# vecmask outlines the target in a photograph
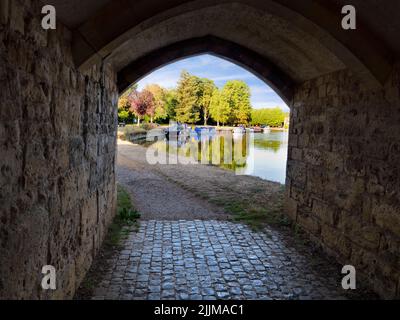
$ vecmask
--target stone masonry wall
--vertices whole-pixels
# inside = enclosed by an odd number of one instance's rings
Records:
[[[84,76],[74,68],[70,46],[70,32],[60,24],[56,30],[45,31],[41,29],[39,1],[1,0],[0,9],[0,299],[49,299],[71,298],[89,268],[115,212],[115,180],[116,116],[117,90],[115,86],[116,74],[106,66],[95,66]],[[42,266],[49,264],[55,266],[57,271],[57,291],[46,291],[41,290]]]
[[[342,264],[352,264],[356,268],[359,281],[370,281],[370,285],[384,298],[400,297],[400,69],[397,65],[383,90],[374,92],[366,88],[347,71],[331,74],[306,83],[297,90],[293,105],[290,131],[287,188],[287,213],[311,235],[312,240],[319,244]]]

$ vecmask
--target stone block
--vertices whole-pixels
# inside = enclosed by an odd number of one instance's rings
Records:
[[[381,237],[380,243],[379,246],[379,252],[383,254],[384,253],[393,255],[397,261],[395,264],[400,266],[400,238],[399,236],[388,233],[383,233]]]
[[[304,161],[309,164],[317,166],[320,166],[323,162],[323,155],[320,151],[311,149],[303,149],[304,155]]]
[[[297,148],[293,147],[291,148],[290,149],[290,160],[297,160],[301,161],[303,158],[303,153],[302,149]]]
[[[381,203],[374,204],[372,210],[372,214],[375,220],[376,224],[385,230],[391,232],[396,235],[400,235],[400,206],[398,202],[396,204],[395,202],[391,203],[382,201]]]
[[[293,184],[290,191],[290,197],[296,201],[300,205],[308,207],[311,207],[312,203],[310,193],[306,191],[302,188],[298,187],[294,182]]]
[[[24,7],[17,1],[10,1],[11,10],[10,19],[10,26],[11,30],[24,34],[25,28],[24,16],[25,12],[24,11]]]
[[[330,249],[335,251],[337,252],[339,251],[338,244],[337,246],[338,241],[341,236],[340,231],[328,225],[322,223],[321,228],[321,238],[324,244],[330,248]]]
[[[346,234],[347,238],[360,246],[369,250],[378,250],[381,235],[380,230],[378,227],[372,225],[367,222],[363,221],[362,216],[352,214],[351,212],[345,211],[341,211],[338,228],[343,234]]]
[[[324,154],[323,161],[323,165],[327,170],[338,171],[340,172],[344,170],[344,162],[343,157],[341,154],[333,152],[325,152]]]
[[[0,24],[2,24],[4,25],[8,23],[9,15],[9,0],[2,0],[0,3]]]
[[[321,232],[321,224],[312,214],[308,209],[305,209],[301,207],[299,207],[297,211],[297,223],[308,232],[314,235],[315,236],[319,236]]]
[[[307,169],[306,165],[302,162],[293,160],[289,160],[288,163],[287,170],[287,174],[289,178],[291,178],[293,183],[297,185],[301,185],[304,186],[306,182],[307,173]]]
[[[285,204],[285,212],[289,218],[293,221],[296,221],[297,217],[297,201],[294,200],[289,197],[286,197]]]
[[[317,199],[313,199],[312,202],[312,211],[313,215],[314,215],[323,222],[331,226],[336,226],[338,223],[339,216],[338,209],[337,207],[333,205],[329,205],[329,204],[321,200]]]

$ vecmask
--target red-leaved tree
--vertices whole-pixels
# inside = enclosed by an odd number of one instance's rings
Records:
[[[130,110],[136,114],[138,118],[138,125],[139,127],[140,123],[141,118],[150,112],[155,108],[154,98],[153,94],[149,91],[145,89],[140,92],[136,90],[135,90],[128,96],[128,100],[130,104]]]

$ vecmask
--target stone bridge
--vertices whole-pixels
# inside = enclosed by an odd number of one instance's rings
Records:
[[[289,154],[286,185],[286,214],[307,232],[312,240],[341,263],[354,265],[363,279],[383,298],[400,298],[400,19],[400,2],[395,0],[380,2],[372,0],[306,0],[302,1],[282,0],[162,0],[131,1],[127,0],[50,0],[44,1],[0,0],[0,298],[53,299],[71,298],[85,275],[100,246],[116,210],[115,163],[118,94],[131,84],[155,69],[178,59],[203,53],[210,53],[232,61],[248,69],[269,84],[291,107]],[[58,271],[58,290],[46,293],[40,288],[42,265],[54,265]],[[57,10],[57,30],[43,30],[41,9],[44,4],[53,4]],[[343,30],[341,8],[350,2],[357,9],[357,30]]]

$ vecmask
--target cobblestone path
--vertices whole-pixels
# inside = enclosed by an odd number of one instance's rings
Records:
[[[151,220],[142,222],[138,233],[132,233],[125,239],[123,249],[110,263],[110,267],[99,286],[95,289],[93,299],[183,299],[204,300],[227,299],[341,299],[343,292],[338,289],[338,269],[323,263],[315,263],[315,259],[310,255],[304,254],[289,246],[281,234],[269,229],[264,232],[253,232],[245,225],[224,221],[159,221]]]
[[[247,225],[227,221],[226,213],[213,206],[184,189],[149,166],[144,159],[145,150],[141,147],[126,143],[119,143],[117,172],[118,180],[130,193],[138,210],[142,213],[139,232],[132,230],[123,240],[122,249],[108,259],[94,289],[89,298],[96,299],[127,299],[132,300],[185,299],[202,300],[225,299],[340,299],[348,297],[341,287],[340,266],[327,260],[291,234],[267,227],[261,232],[252,231]],[[213,168],[199,166],[191,168],[195,183],[210,184]],[[176,173],[180,180],[191,178],[186,168],[166,166],[165,170],[170,170],[169,175]],[[229,173],[219,170],[217,181],[230,181]],[[251,179],[242,178],[241,188],[251,188]],[[206,183],[200,179],[203,175],[207,178]]]

